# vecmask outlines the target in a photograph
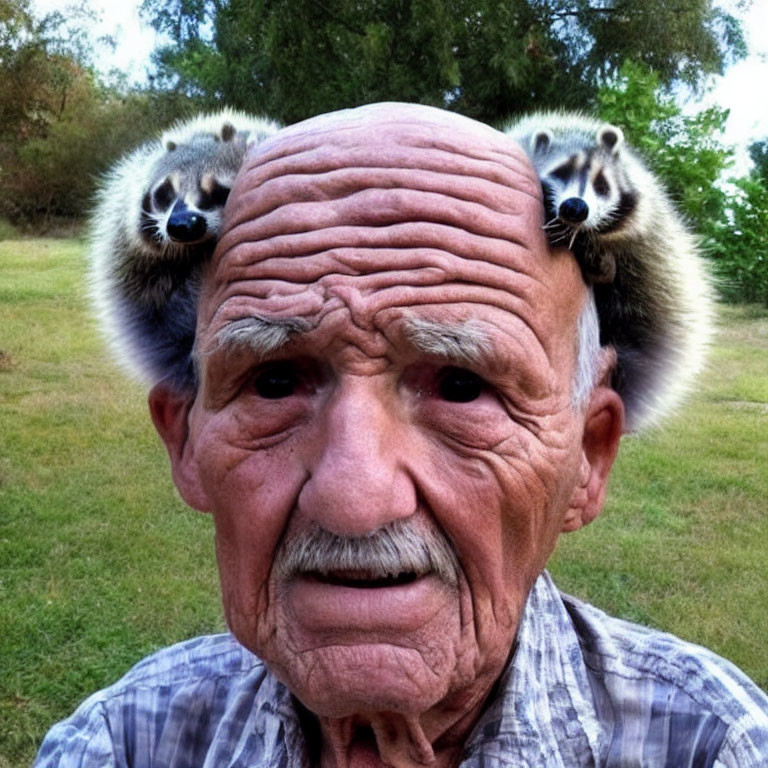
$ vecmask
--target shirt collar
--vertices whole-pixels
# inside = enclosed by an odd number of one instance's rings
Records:
[[[601,751],[602,734],[591,693],[591,689],[578,638],[558,590],[545,570],[536,581],[529,595],[518,632],[515,652],[499,681],[497,694],[481,717],[468,740],[462,765],[468,767],[494,758],[503,764],[548,766],[598,765]]]

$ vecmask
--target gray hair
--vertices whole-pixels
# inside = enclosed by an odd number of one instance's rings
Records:
[[[453,325],[449,325],[414,316],[407,318],[405,328],[406,335],[413,346],[425,354],[439,356],[469,364],[481,362],[490,353],[492,346],[485,330],[477,321],[469,320]]]
[[[593,291],[590,287],[578,321],[577,334],[577,358],[572,389],[572,400],[574,407],[581,408],[586,405],[595,386],[601,358],[600,329],[597,309]]]
[[[413,574],[418,577],[432,573],[451,586],[457,585],[460,566],[453,546],[439,530],[416,523],[410,518],[394,521],[364,536],[352,537],[337,535],[319,526],[285,538],[279,547],[273,565],[273,574],[279,581],[303,574],[316,574],[327,576],[337,572],[352,571],[371,579],[381,579],[406,574]]]
[[[286,345],[293,335],[309,330],[310,326],[309,322],[302,318],[272,318],[268,320],[257,316],[249,316],[233,321],[227,325],[217,334],[214,351],[222,347],[242,347],[250,349],[258,358],[262,358]]]

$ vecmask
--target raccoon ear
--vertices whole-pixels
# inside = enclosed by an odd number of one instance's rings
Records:
[[[225,142],[229,142],[235,137],[236,133],[236,129],[231,123],[227,122],[222,126],[220,136],[221,140]]]
[[[166,151],[170,152],[174,151],[177,147],[177,145],[174,141],[170,140],[166,142]]]
[[[624,142],[624,138],[622,130],[618,127],[611,125],[604,125],[598,130],[597,137],[598,144],[615,154]]]
[[[553,133],[547,129],[543,129],[536,132],[531,139],[531,147],[534,153],[545,151],[549,147],[553,140]]]

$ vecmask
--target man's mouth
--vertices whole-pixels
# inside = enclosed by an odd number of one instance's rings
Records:
[[[307,578],[317,582],[334,586],[341,586],[362,589],[374,589],[400,586],[412,583],[418,579],[420,575],[412,571],[405,571],[394,574],[382,575],[371,571],[355,570],[335,570],[324,573],[314,572],[306,574]]]
[[[319,636],[336,644],[342,636],[348,641],[365,643],[388,642],[402,632],[414,631],[433,618],[436,612],[445,607],[448,593],[435,571],[427,567],[411,569],[403,562],[403,569],[382,567],[324,568],[303,570],[289,577],[280,593],[290,614],[298,620],[306,631],[321,634],[313,637],[313,644]]]

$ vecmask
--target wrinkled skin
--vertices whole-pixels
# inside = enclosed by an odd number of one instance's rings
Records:
[[[175,482],[189,505],[213,514],[226,618],[236,638],[261,657],[320,721],[323,743],[319,759],[323,765],[453,765],[486,697],[509,657],[526,597],[563,530],[576,530],[598,514],[622,425],[622,403],[605,384],[614,357],[605,351],[600,383],[583,409],[572,406],[576,322],[586,295],[577,264],[567,250],[549,252],[541,230],[542,214],[538,182],[518,147],[500,134],[460,117],[423,108],[380,106],[307,121],[262,144],[246,162],[228,204],[225,231],[206,282],[199,316],[200,390],[191,402],[158,386],[149,397],[153,419],[170,452]],[[280,583],[269,570],[281,539],[314,525],[354,538],[406,517],[448,536],[461,563],[457,587],[430,576],[393,588],[358,589],[297,578]],[[471,319],[490,341],[482,360],[471,365],[413,348],[407,322],[414,317],[454,326]],[[228,322],[249,316],[303,319],[308,330],[267,356],[217,348],[216,335]],[[456,365],[470,369],[482,382],[467,402],[444,395],[446,370]],[[290,381],[276,397],[263,396],[264,371],[276,360],[289,361]]]

